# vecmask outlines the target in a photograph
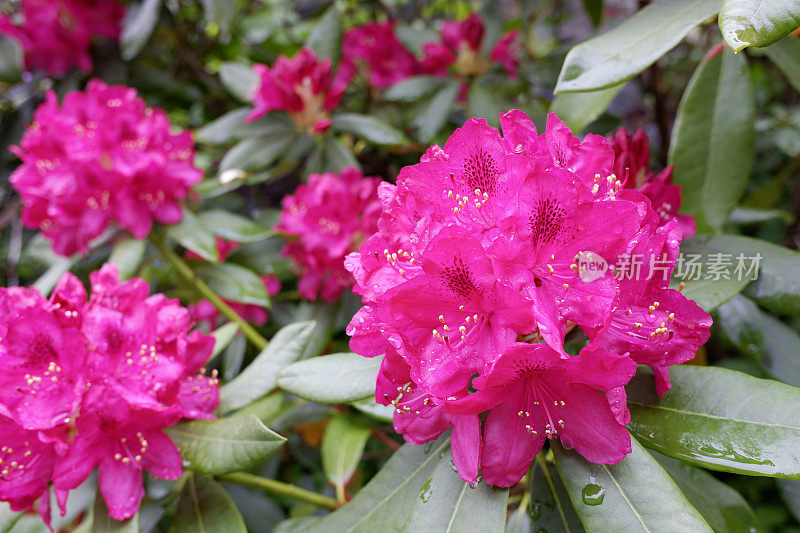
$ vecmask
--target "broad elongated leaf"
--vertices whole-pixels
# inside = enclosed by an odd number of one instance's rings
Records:
[[[254,93],[258,86],[260,81],[257,74],[253,70],[251,66],[238,63],[228,62],[222,64],[219,71],[220,79],[222,83],[231,93],[242,101],[248,103],[252,100]]]
[[[349,532],[370,533],[377,531],[401,531],[409,518],[409,513],[426,493],[425,487],[439,461],[449,454],[450,438],[443,436],[434,442],[419,446],[407,444],[397,451],[380,471],[373,478],[347,505],[327,516],[317,524],[309,524],[305,531],[309,533]]]
[[[205,19],[210,23],[216,26],[220,30],[227,32],[231,22],[237,14],[237,3],[232,3],[226,0],[201,0],[204,10]]]
[[[0,36],[0,79],[4,81],[14,81],[18,80],[23,68],[23,57],[22,48],[16,40],[6,36]]]
[[[780,479],[777,484],[782,498],[785,503],[796,519],[800,520],[800,481],[794,480],[788,480]]]
[[[270,299],[262,281],[255,273],[244,267],[233,264],[218,264],[216,265],[204,265],[197,269],[196,274],[208,284],[211,289],[224,298],[231,301],[270,307]]]
[[[326,137],[323,142],[322,156],[324,163],[324,168],[334,172],[339,172],[346,167],[350,166],[360,168],[360,164],[353,153],[351,149],[344,145],[339,139],[331,137]]]
[[[288,125],[284,128],[278,129],[269,135],[246,139],[238,143],[225,154],[220,162],[219,171],[235,169],[249,171],[258,171],[266,168],[277,160],[298,141],[296,133]]]
[[[325,430],[322,441],[321,452],[323,469],[328,479],[336,488],[338,496],[342,499],[344,495],[344,487],[352,476],[360,460],[370,433],[369,427],[359,420],[343,413],[332,418]]]
[[[566,450],[555,440],[552,446],[557,467],[575,509],[587,531],[653,532],[661,531],[712,532],[711,528],[700,514],[686,499],[674,482],[658,463],[636,440],[632,439],[632,451],[620,462],[612,466],[590,463],[575,452]]]
[[[669,368],[673,388],[661,399],[657,398],[651,372],[641,369],[627,387],[628,402],[632,417],[628,427],[643,444],[661,453],[704,468],[745,474],[800,479],[800,458],[796,444],[800,438],[800,412],[796,409],[800,402],[800,389],[771,380],[758,379],[742,373],[721,368],[678,365]]]
[[[218,355],[231,343],[239,329],[238,325],[234,322],[230,322],[216,329],[212,333],[215,339],[214,347],[211,355],[209,359],[212,359]]]
[[[412,123],[417,130],[417,138],[424,143],[430,142],[444,125],[456,100],[460,87],[460,82],[451,79],[445,86],[440,89],[431,97],[429,102],[423,107]]]
[[[131,236],[125,236],[117,240],[114,245],[110,256],[107,262],[112,263],[118,266],[119,274],[121,279],[127,279],[134,276],[144,257],[146,249],[146,241],[135,238]]]
[[[382,358],[367,358],[351,353],[339,353],[315,357],[293,364],[281,372],[277,382],[282,389],[307,399],[325,403],[346,403],[370,397],[375,392],[375,382]]]
[[[315,325],[314,321],[306,321],[288,325],[277,332],[266,347],[240,375],[221,387],[219,411],[223,413],[242,407],[272,391],[276,385],[278,376],[282,370],[301,355],[309,341]]]
[[[112,518],[108,515],[108,510],[102,495],[98,492],[95,498],[91,533],[139,533],[139,517],[138,513],[131,518],[123,521],[119,521]]]
[[[370,397],[349,404],[358,410],[380,421],[391,423],[393,420],[395,409],[392,405],[382,405],[377,403],[374,398]]]
[[[482,482],[473,488],[462,480],[454,470],[449,453],[445,453],[438,462],[430,478],[423,485],[404,531],[436,531],[447,532],[476,531],[503,531],[506,515],[508,488],[492,488]]]
[[[800,40],[791,37],[787,37],[767,47],[763,50],[769,58],[781,71],[793,87],[800,92]]]
[[[209,210],[198,214],[198,217],[205,226],[211,230],[214,234],[227,240],[243,243],[260,241],[271,235],[271,229],[260,224],[250,219],[222,210]]]
[[[550,111],[554,113],[562,120],[575,132],[580,131],[599,117],[605,111],[625,84],[620,84],[604,89],[590,92],[560,93],[552,100]]]
[[[375,117],[353,113],[340,113],[332,116],[332,128],[337,131],[348,132],[359,136],[375,144],[389,146],[405,144],[409,141],[402,133],[390,125]]]
[[[719,15],[719,26],[725,40],[734,51],[738,52],[749,46],[764,47],[774,43],[800,26],[800,1],[796,0],[724,0]]]
[[[169,529],[170,533],[188,533],[224,531],[228,533],[247,533],[244,521],[232,500],[225,490],[210,477],[199,474],[192,474],[187,479],[181,492],[173,519]]]
[[[652,3],[610,31],[577,45],[568,52],[554,92],[597,90],[610,87],[632,78],[678,44],[690,30],[718,12],[722,0],[671,0]]]
[[[187,469],[208,474],[218,475],[240,470],[246,470],[264,461],[287,440],[268,428],[255,415],[242,415],[214,420],[196,420],[177,424],[165,430],[178,447]]]
[[[158,21],[162,0],[144,0],[128,9],[122,25],[122,30],[120,38],[120,46],[123,59],[129,60],[135,57],[143,48],[153,31]]]
[[[670,476],[687,499],[702,515],[714,530],[720,532],[733,532],[748,533],[758,530],[758,522],[754,513],[745,499],[738,492],[705,471],[664,455],[653,453],[654,457]]]
[[[383,98],[388,101],[399,102],[412,102],[417,101],[445,85],[447,80],[445,78],[437,76],[415,76],[406,79],[388,88],[383,94]]]
[[[166,235],[188,250],[195,253],[207,261],[215,262],[219,261],[218,250],[216,240],[214,236],[199,220],[194,213],[184,208],[182,220],[177,224],[168,226]]]
[[[245,118],[252,110],[247,107],[243,107],[229,112],[223,115],[199,129],[195,133],[195,137],[198,142],[214,144],[221,144],[237,138],[239,133],[243,127]]]
[[[754,120],[755,114],[753,90],[745,58],[726,49],[718,53],[712,53],[704,59],[690,81],[680,103],[672,135],[669,160],[674,166],[674,182],[683,187],[682,212],[696,216],[698,231],[720,230],[746,187],[754,157]]]
[[[340,53],[341,36],[342,30],[341,16],[334,2],[320,19],[313,29],[306,42],[306,46],[315,52],[318,57],[323,58],[331,58],[335,64],[338,60]]]
[[[469,115],[476,118],[483,118],[487,120],[488,124],[494,127],[499,127],[498,113],[507,111],[504,104],[499,102],[489,90],[482,85],[480,81],[477,81],[470,86],[467,102],[467,110]]]
[[[582,533],[584,529],[576,512],[572,505],[563,482],[554,466],[543,464],[543,461],[535,460],[530,483],[530,505],[529,516],[532,521],[533,532],[542,529],[549,531],[558,531],[566,533]]]

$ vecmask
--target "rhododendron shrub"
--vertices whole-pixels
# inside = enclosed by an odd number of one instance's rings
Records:
[[[625,402],[618,399],[640,362],[655,369],[659,395],[669,390],[668,366],[689,360],[709,336],[712,317],[668,284],[682,234],[676,219],[664,223],[646,195],[625,187],[615,173],[615,151],[603,137],[589,135],[581,142],[552,114],[541,135],[524,112],[512,111],[499,116],[504,134],[473,118],[450,137],[444,147],[432,146],[418,164],[402,169],[395,185],[381,185],[382,212],[377,231],[346,261],[365,303],[348,327],[353,351],[368,357],[384,354],[375,400],[395,406],[395,428],[411,442],[431,441],[452,425],[453,459],[463,480],[476,483],[479,473],[490,485],[511,486],[522,478],[545,439],[556,439],[594,463],[615,464],[630,452],[630,436],[624,426],[630,419]],[[666,272],[645,272],[643,280],[630,274],[624,259],[634,253],[667,261]],[[590,341],[574,356],[565,351],[566,335],[582,329]],[[603,260],[603,269],[588,271],[594,257]],[[488,411],[481,434],[477,416]]]
[[[149,285],[139,278],[120,282],[116,265],[108,264],[91,275],[91,296],[75,276],[65,273],[48,300],[36,290],[18,287],[0,288],[0,364],[4,369],[0,395],[0,425],[2,432],[0,454],[0,500],[10,502],[13,510],[29,509],[37,499],[41,518],[50,523],[49,486],[53,487],[62,511],[70,490],[78,486],[97,468],[99,487],[111,517],[121,520],[134,516],[144,495],[143,472],[162,479],[177,479],[184,472],[177,446],[162,431],[182,419],[214,418],[212,414],[218,403],[218,382],[216,375],[206,376],[204,366],[214,346],[214,338],[190,327],[194,324],[185,308],[161,294],[149,295]]]
[[[337,76],[341,79],[349,79],[361,71],[372,86],[379,89],[385,89],[409,77],[423,72],[423,66],[412,53],[405,49],[403,45],[397,38],[394,31],[395,23],[391,21],[380,23],[371,23],[352,28],[344,33],[342,39],[342,59]]]
[[[141,239],[148,235],[154,223],[173,224],[181,220],[182,208],[179,202],[187,196],[190,187],[202,179],[202,171],[194,165],[194,147],[190,132],[173,133],[166,112],[148,107],[131,87],[109,86],[99,80],[91,80],[84,92],[74,91],[67,94],[60,106],[55,92],[48,92],[45,101],[35,112],[33,122],[26,130],[19,145],[11,149],[22,161],[9,180],[23,199],[22,221],[29,227],[38,229],[51,241],[56,252],[63,255],[86,252],[89,241],[97,237],[111,224],[127,229],[135,237]]]

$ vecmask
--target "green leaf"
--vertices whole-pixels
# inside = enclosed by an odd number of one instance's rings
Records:
[[[800,92],[800,40],[793,37],[787,37],[767,47],[763,50],[769,58],[781,71],[793,87]]]
[[[800,479],[800,455],[795,444],[800,438],[800,389],[771,380],[761,379],[723,368],[677,365],[670,368],[672,387],[661,400],[656,396],[652,373],[642,368],[626,387],[632,419],[628,427],[645,446],[685,462],[713,470],[774,477]]]
[[[698,231],[720,230],[747,186],[754,159],[754,123],[755,111],[753,91],[745,58],[726,49],[717,54],[712,53],[703,60],[691,79],[681,100],[673,129],[669,160],[674,166],[674,182],[683,187],[682,212],[696,216]]]
[[[339,353],[315,357],[295,363],[283,370],[278,378],[278,387],[309,400],[325,403],[346,403],[365,398],[374,394],[377,375],[382,359],[381,357],[367,358],[351,353]]]
[[[323,470],[331,483],[336,487],[337,495],[342,502],[344,495],[344,487],[348,483],[360,461],[367,441],[370,436],[370,428],[357,418],[342,413],[333,417],[328,424],[324,433],[321,446],[321,453]]]
[[[336,131],[347,132],[357,135],[377,145],[390,146],[406,144],[408,140],[402,133],[390,125],[375,117],[353,113],[340,113],[332,116],[332,129]]]
[[[419,113],[413,121],[413,125],[416,129],[418,139],[424,143],[429,143],[444,125],[456,100],[460,87],[460,82],[457,80],[449,80],[445,86],[440,89],[432,96],[427,104],[422,107]]]
[[[340,54],[342,27],[341,16],[334,2],[314,27],[305,44],[309,48],[320,58],[331,58],[334,63],[337,62]]]
[[[273,533],[306,533],[310,527],[314,526],[325,518],[321,516],[301,516],[299,517],[291,518],[283,521],[276,525],[272,532]]]
[[[599,26],[602,21],[603,17],[603,0],[583,0],[584,9],[595,27]]]
[[[395,409],[392,405],[382,405],[377,403],[373,397],[369,397],[352,403],[350,405],[363,413],[368,415],[377,420],[388,423],[392,423]]]
[[[272,134],[260,137],[244,139],[230,149],[223,157],[218,168],[221,172],[232,169],[236,169],[248,171],[256,171],[264,169],[274,162],[297,142],[297,137],[294,131],[289,127]]]
[[[22,48],[16,40],[6,36],[0,36],[0,80],[7,81],[15,81],[19,79],[23,69],[23,55]]]
[[[673,480],[687,499],[701,514],[715,531],[726,532],[749,533],[759,530],[757,519],[753,511],[745,499],[735,490],[704,470],[686,464],[680,461],[654,452],[653,456]]]
[[[764,47],[772,44],[788,34],[800,26],[800,2],[793,0],[724,0],[719,13],[719,27],[726,42],[734,51],[738,52],[749,46]]]
[[[197,420],[179,423],[164,430],[178,447],[186,468],[195,471],[213,475],[219,475],[236,471],[249,469],[261,463],[286,442],[285,438],[269,429],[253,414],[212,420]]]
[[[415,102],[437,90],[446,84],[446,78],[435,76],[415,76],[406,79],[388,88],[383,94],[383,98],[388,101],[397,102]]]
[[[187,478],[179,497],[176,510],[169,529],[169,533],[188,533],[225,531],[227,533],[247,533],[244,521],[231,498],[224,489],[210,477],[198,474],[191,474]]]
[[[424,44],[438,41],[440,38],[439,32],[431,28],[418,23],[412,26],[401,22],[395,26],[395,34],[398,40],[411,52],[417,56],[422,56],[424,52]]]
[[[250,364],[240,375],[221,387],[220,394],[219,413],[225,413],[242,407],[272,391],[276,385],[278,376],[283,369],[297,359],[302,354],[312,335],[316,323],[307,321],[288,325],[277,332],[270,341],[268,345]]]
[[[31,285],[35,288],[44,296],[48,296],[62,276],[70,269],[77,259],[76,257],[60,257]]]
[[[215,342],[213,350],[209,360],[211,360],[222,352],[232,341],[239,330],[238,325],[234,322],[230,322],[218,328],[211,333],[215,337]]]
[[[119,238],[114,245],[110,256],[107,262],[112,263],[118,266],[120,278],[124,280],[133,277],[137,271],[144,257],[146,249],[146,241],[126,235]]]
[[[257,242],[266,238],[272,234],[272,230],[250,219],[222,210],[209,210],[198,214],[198,217],[202,223],[212,231],[215,235],[224,239],[240,243]]]
[[[213,265],[202,265],[196,271],[197,276],[207,283],[212,290],[225,299],[242,303],[257,305],[264,307],[270,307],[270,299],[262,281],[253,271],[239,265],[231,264],[217,264]]]
[[[214,236],[199,220],[194,213],[187,209],[184,209],[181,221],[177,224],[168,226],[166,234],[169,238],[175,241],[186,249],[195,253],[207,261],[215,262],[219,262],[218,250],[216,240]]]
[[[252,110],[248,107],[244,107],[228,112],[194,132],[196,141],[211,144],[223,144],[238,137],[239,132],[243,128],[245,119]]]
[[[791,512],[795,519],[800,520],[800,481],[794,480],[778,480],[777,484],[781,497]]]
[[[322,154],[324,162],[324,168],[334,172],[338,172],[347,167],[353,167],[360,168],[360,164],[351,150],[338,139],[333,137],[326,137],[323,141],[323,149]]]
[[[686,499],[674,482],[658,463],[636,440],[631,440],[632,451],[620,462],[614,465],[607,465],[590,463],[574,451],[566,451],[558,441],[551,441],[557,467],[575,510],[587,531],[654,532],[667,531],[710,532],[711,528],[700,514]]]
[[[137,56],[143,48],[151,35],[158,21],[162,3],[162,0],[142,0],[141,2],[128,8],[125,18],[122,24],[122,30],[120,38],[120,46],[123,59],[130,60]]]
[[[535,460],[530,482],[530,508],[529,515],[533,520],[533,526],[536,530],[557,531],[567,533],[579,533],[585,531],[577,514],[571,503],[565,487],[555,468],[541,460]]]
[[[607,88],[631,79],[675,46],[697,25],[717,13],[722,0],[671,0],[652,3],[610,31],[586,41],[572,48],[566,56],[554,92],[587,91]]]
[[[450,437],[441,437],[437,441],[419,446],[407,444],[397,451],[365,487],[361,489],[347,505],[327,516],[317,524],[311,524],[305,531],[309,533],[349,532],[370,533],[377,531],[402,531],[409,518],[409,512],[427,493],[425,485],[432,476],[434,470],[440,460],[449,454]]]
[[[491,487],[482,482],[473,488],[462,480],[453,468],[450,453],[445,452],[439,460],[430,478],[423,484],[419,497],[410,513],[410,520],[403,530],[411,532],[460,532],[469,531],[502,532],[505,524],[508,494],[508,489]]]
[[[242,101],[248,103],[252,101],[254,94],[260,83],[259,78],[250,65],[231,62],[221,64],[219,72],[221,82],[228,90],[232,94]]]
[[[476,118],[485,118],[491,127],[499,127],[498,113],[507,111],[504,104],[499,103],[489,89],[484,87],[480,80],[478,80],[470,86],[467,102],[467,110],[469,115]]]
[[[555,96],[551,104],[550,112],[555,113],[574,132],[579,132],[599,117],[608,107],[612,101],[624,86],[624,83],[601,90],[589,92],[561,93]]]
[[[228,32],[230,24],[237,14],[237,4],[226,0],[201,0],[204,10],[204,15],[207,22],[211,25],[216,27],[215,32],[223,31]],[[208,27],[206,31],[207,35],[213,31]]]
[[[119,521],[112,518],[108,515],[108,510],[103,497],[98,491],[95,498],[92,527],[92,533],[139,533],[139,515],[138,513],[131,518],[123,521]]]

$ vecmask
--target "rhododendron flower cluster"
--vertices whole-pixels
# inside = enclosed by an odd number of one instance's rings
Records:
[[[25,132],[19,145],[11,149],[23,162],[10,177],[11,183],[20,194],[24,205],[22,220],[28,227],[37,228],[52,241],[55,252],[66,255],[86,251],[88,242],[99,235],[113,222],[140,238],[148,236],[154,222],[173,224],[181,221],[182,211],[179,201],[186,197],[190,187],[202,180],[202,171],[194,166],[194,146],[190,132],[173,134],[165,111],[147,107],[134,89],[122,86],[109,86],[98,80],[91,80],[84,92],[68,92],[60,107],[54,92],[48,92],[44,103],[35,111],[33,123]]]
[[[395,23],[391,21],[381,23],[371,23],[350,29],[343,35],[342,50],[342,57],[338,74],[340,78],[351,79],[356,73],[360,66],[365,67],[367,78],[372,86],[381,89],[387,88],[406,78],[423,72],[422,65],[402,44],[395,35],[394,30]]]
[[[254,65],[254,70],[260,80],[260,85],[255,91],[253,99],[254,109],[246,118],[246,123],[258,119],[275,110],[284,110],[297,125],[311,133],[321,133],[327,130],[332,123],[327,113],[338,105],[349,82],[349,77],[345,75],[333,75],[330,58],[320,60],[312,50],[304,47],[293,57],[280,56],[272,67],[261,64]]]
[[[214,338],[197,330],[189,331],[193,323],[186,309],[161,294],[148,296],[149,287],[141,278],[120,282],[115,264],[108,264],[91,275],[91,298],[77,278],[67,272],[61,279],[50,298],[46,300],[37,290],[18,287],[0,289],[0,500],[10,502],[13,511],[30,508],[37,499],[41,517],[49,524],[49,487],[51,483],[63,512],[69,490],[79,486],[97,466],[100,491],[113,518],[122,520],[135,515],[144,496],[143,471],[163,479],[176,479],[183,473],[180,452],[163,430],[183,418],[210,418],[218,403],[218,381],[215,375],[206,376],[203,367],[213,350]]]
[[[0,33],[18,40],[24,51],[26,69],[39,69],[55,76],[65,75],[74,66],[85,72],[91,71],[92,65],[89,49],[93,38],[102,38],[118,41],[121,29],[121,22],[125,12],[125,6],[117,0],[22,0],[19,20],[5,15],[0,17]]]
[[[290,239],[283,251],[284,256],[290,257],[297,266],[300,276],[298,288],[301,297],[308,300],[334,301],[340,297],[344,290],[353,285],[352,277],[343,266],[344,257],[358,248],[366,237],[374,233],[381,208],[377,195],[379,184],[383,182],[377,177],[364,177],[358,169],[347,167],[339,173],[310,174],[307,184],[299,185],[294,194],[283,197],[280,220],[275,229],[287,235]]]
[[[498,62],[503,66],[510,77],[516,78],[519,61],[519,35],[517,31],[512,31],[503,35],[495,45],[487,58],[482,52],[485,28],[478,13],[474,13],[462,21],[444,21],[440,33],[441,41],[437,43],[426,43],[423,50],[424,54],[423,63],[424,69],[428,72],[445,76],[449,67],[453,68],[456,74],[463,76],[476,76],[486,73],[491,65],[490,61]]]
[[[382,209],[377,232],[345,260],[365,303],[348,326],[352,350],[367,357],[384,355],[376,386],[376,401],[395,407],[395,427],[411,443],[429,442],[451,427],[453,461],[464,481],[476,482],[479,472],[488,483],[508,487],[521,479],[546,439],[557,439],[592,462],[614,464],[631,451],[625,390],[639,363],[653,367],[659,394],[669,388],[668,366],[689,360],[709,337],[710,316],[668,284],[683,234],[677,220],[664,221],[644,193],[624,187],[623,179],[615,174],[615,153],[609,141],[593,134],[580,141],[552,114],[542,135],[523,112],[511,111],[500,116],[503,136],[483,120],[471,119],[451,136],[444,147],[432,146],[418,164],[403,168],[395,184],[381,183],[379,193]],[[661,270],[635,272],[627,259],[635,253],[647,265],[658,259]],[[573,346],[573,338],[585,340]]]
[[[681,204],[681,190],[680,186],[672,184],[672,177],[673,167],[670,165],[657,174],[650,169],[650,150],[649,141],[645,133],[640,128],[634,136],[626,128],[620,128],[610,138],[615,155],[614,173],[624,179],[625,187],[638,189],[651,200],[652,205],[661,218],[662,222],[666,223],[673,219],[677,219],[682,229],[684,238],[690,238],[695,234],[696,230],[694,218],[687,215],[677,214]]]

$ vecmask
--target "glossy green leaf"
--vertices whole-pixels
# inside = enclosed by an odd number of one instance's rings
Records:
[[[220,375],[223,381],[231,380],[240,373],[244,361],[248,343],[245,335],[235,336],[223,352],[221,362]]]
[[[435,76],[415,76],[406,79],[388,88],[382,95],[385,100],[395,102],[415,102],[439,89],[447,82],[446,78]]]
[[[491,487],[484,483],[480,483],[474,488],[462,480],[454,470],[450,454],[445,452],[438,462],[430,478],[422,486],[419,497],[410,513],[408,524],[404,527],[404,531],[437,532],[455,533],[465,531],[503,531],[506,516],[508,489]]]
[[[169,529],[170,533],[224,532],[229,533],[246,533],[247,530],[243,519],[229,495],[221,486],[210,477],[199,474],[192,474],[187,478],[180,495],[172,522]]]
[[[290,518],[281,522],[273,529],[272,533],[306,533],[311,527],[316,525],[323,520],[324,517],[320,516],[302,516],[300,517]]]
[[[373,397],[369,397],[364,399],[353,402],[350,405],[363,413],[368,415],[377,420],[388,423],[392,423],[395,409],[392,405],[382,405],[377,403]]]
[[[602,21],[603,17],[603,0],[583,0],[584,9],[595,27],[599,26]]]
[[[242,407],[272,391],[276,387],[278,375],[284,368],[300,357],[309,342],[316,323],[307,321],[290,324],[278,331],[270,341],[268,345],[248,366],[241,374],[221,387],[220,394],[219,412],[224,413]]]
[[[263,424],[268,425],[284,411],[284,396],[279,390],[263,398],[252,402],[246,406],[236,411],[237,416],[246,415],[255,415]]]
[[[791,512],[795,519],[800,520],[800,481],[794,480],[788,480],[783,479],[778,480],[777,484],[781,497]]]
[[[557,531],[567,533],[582,533],[584,529],[576,512],[572,505],[565,487],[555,467],[540,460],[535,460],[530,481],[530,503],[529,516],[532,521],[533,532],[543,529],[549,531]]]
[[[271,228],[266,227],[248,218],[243,217],[224,210],[210,210],[199,213],[198,217],[204,225],[212,231],[215,235],[224,239],[241,243],[254,242],[260,241],[271,235]]]
[[[429,143],[445,124],[458,95],[460,88],[460,82],[456,80],[450,80],[446,85],[437,91],[421,109],[419,113],[413,121],[413,125],[417,131],[417,138],[424,143]]]
[[[324,168],[333,172],[339,172],[346,167],[353,167],[360,168],[360,164],[353,153],[351,149],[344,145],[339,139],[332,137],[326,137],[323,142],[323,146],[322,155],[324,163]]]
[[[335,487],[340,500],[344,498],[344,487],[349,481],[356,469],[363,453],[366,443],[370,436],[370,428],[359,419],[344,413],[340,413],[332,418],[326,427],[323,437],[321,447],[322,466],[327,478]]]
[[[230,322],[218,328],[210,333],[215,337],[215,342],[213,350],[209,360],[212,359],[221,353],[232,341],[239,330],[238,324]]]
[[[642,367],[626,388],[632,419],[628,427],[643,444],[661,453],[704,468],[745,474],[800,479],[800,458],[796,444],[800,438],[800,389],[772,380],[761,379],[723,368],[678,365],[670,367],[671,388],[662,399],[657,398],[652,374]]]
[[[599,117],[608,107],[612,101],[624,86],[624,84],[619,84],[606,89],[588,92],[560,93],[554,98],[551,104],[550,111],[562,119],[573,132],[579,132]]]
[[[178,447],[186,469],[213,475],[218,475],[251,468],[263,462],[285,442],[285,438],[269,429],[255,415],[243,415],[211,420],[197,420],[179,423],[164,430]]]
[[[119,273],[121,279],[128,279],[134,276],[142,262],[146,249],[146,240],[138,239],[128,235],[119,238],[114,245],[110,256],[106,262],[117,265]]]
[[[305,529],[305,533],[328,533],[334,531],[338,533],[372,533],[376,531],[402,531],[409,518],[409,511],[427,495],[426,482],[429,486],[435,468],[441,459],[449,456],[450,437],[441,437],[437,441],[418,446],[407,444],[393,454],[389,460],[373,478],[355,496],[347,505],[332,513],[316,524],[311,524]]]
[[[254,94],[260,82],[258,76],[249,65],[231,62],[226,62],[221,65],[219,71],[220,79],[222,83],[228,91],[242,101],[247,103],[251,102]]]
[[[315,357],[295,363],[283,370],[278,378],[278,386],[287,391],[309,400],[326,403],[346,403],[369,397],[374,394],[377,375],[382,359],[381,357],[367,358],[351,353],[340,353]]]
[[[130,7],[127,12],[122,25],[122,30],[120,38],[120,47],[123,59],[129,60],[135,57],[142,50],[152,33],[158,21],[162,3],[162,0],[143,0],[140,2]]]
[[[314,27],[306,42],[306,46],[316,53],[319,58],[331,58],[334,62],[338,61],[340,53],[342,28],[341,16],[334,2],[327,10]]]
[[[363,115],[355,113],[339,113],[331,117],[333,130],[338,131],[352,133],[369,141],[377,145],[390,146],[406,144],[408,140],[402,133],[390,125],[377,118],[367,115]]]
[[[781,71],[796,91],[800,91],[800,40],[793,37],[787,37],[763,49],[764,52],[769,58]]]
[[[196,272],[197,276],[207,283],[212,290],[225,299],[237,302],[258,305],[269,308],[270,304],[270,299],[262,281],[257,274],[247,268],[233,264],[217,264],[215,265],[204,265],[198,268]]]
[[[616,465],[591,464],[575,451],[567,451],[556,441],[551,441],[558,470],[574,507],[587,531],[651,532],[676,531],[691,533],[712,531],[703,517],[686,499],[674,482],[658,463],[636,440],[631,439],[632,452]]]
[[[131,518],[123,521],[119,521],[112,518],[108,515],[108,510],[102,495],[98,492],[95,498],[91,533],[139,533],[139,515],[138,513]]]
[[[23,69],[23,55],[22,48],[16,40],[6,36],[0,36],[0,80],[7,81],[14,81],[18,80]]]
[[[199,129],[195,133],[195,139],[199,142],[214,144],[222,144],[238,138],[244,126],[245,119],[253,109],[247,107],[233,110],[223,115]]]
[[[720,230],[743,193],[749,179],[754,157],[754,124],[755,112],[753,90],[745,58],[726,49],[716,54],[712,53],[703,60],[691,79],[681,100],[673,129],[668,162],[674,165],[674,182],[683,187],[681,211],[696,217],[698,231]]]
[[[716,532],[742,533],[751,533],[759,530],[756,516],[745,499],[735,490],[704,470],[654,452],[653,456],[670,476],[687,499],[701,514]]]
[[[499,127],[499,123],[498,114],[507,111],[506,104],[499,102],[489,89],[478,80],[470,86],[467,102],[467,111],[469,116],[477,118],[485,118],[491,127]]]
[[[726,42],[734,51],[738,52],[749,46],[764,47],[774,43],[800,26],[800,1],[796,0],[724,0],[719,13],[719,27]]]
[[[566,57],[554,92],[587,91],[608,88],[634,77],[679,43],[692,28],[717,13],[722,0],[671,0],[652,3],[608,32],[588,40],[572,48]]]
[[[287,126],[268,135],[242,140],[234,146],[223,156],[219,166],[220,171],[235,169],[252,172],[262,170],[266,168],[277,160],[298,141],[297,135],[291,127]]]
[[[184,209],[182,219],[178,224],[171,225],[167,227],[166,235],[171,239],[175,241],[186,249],[195,253],[207,261],[215,262],[219,261],[216,239],[213,234],[202,224],[194,213],[188,209]]]

